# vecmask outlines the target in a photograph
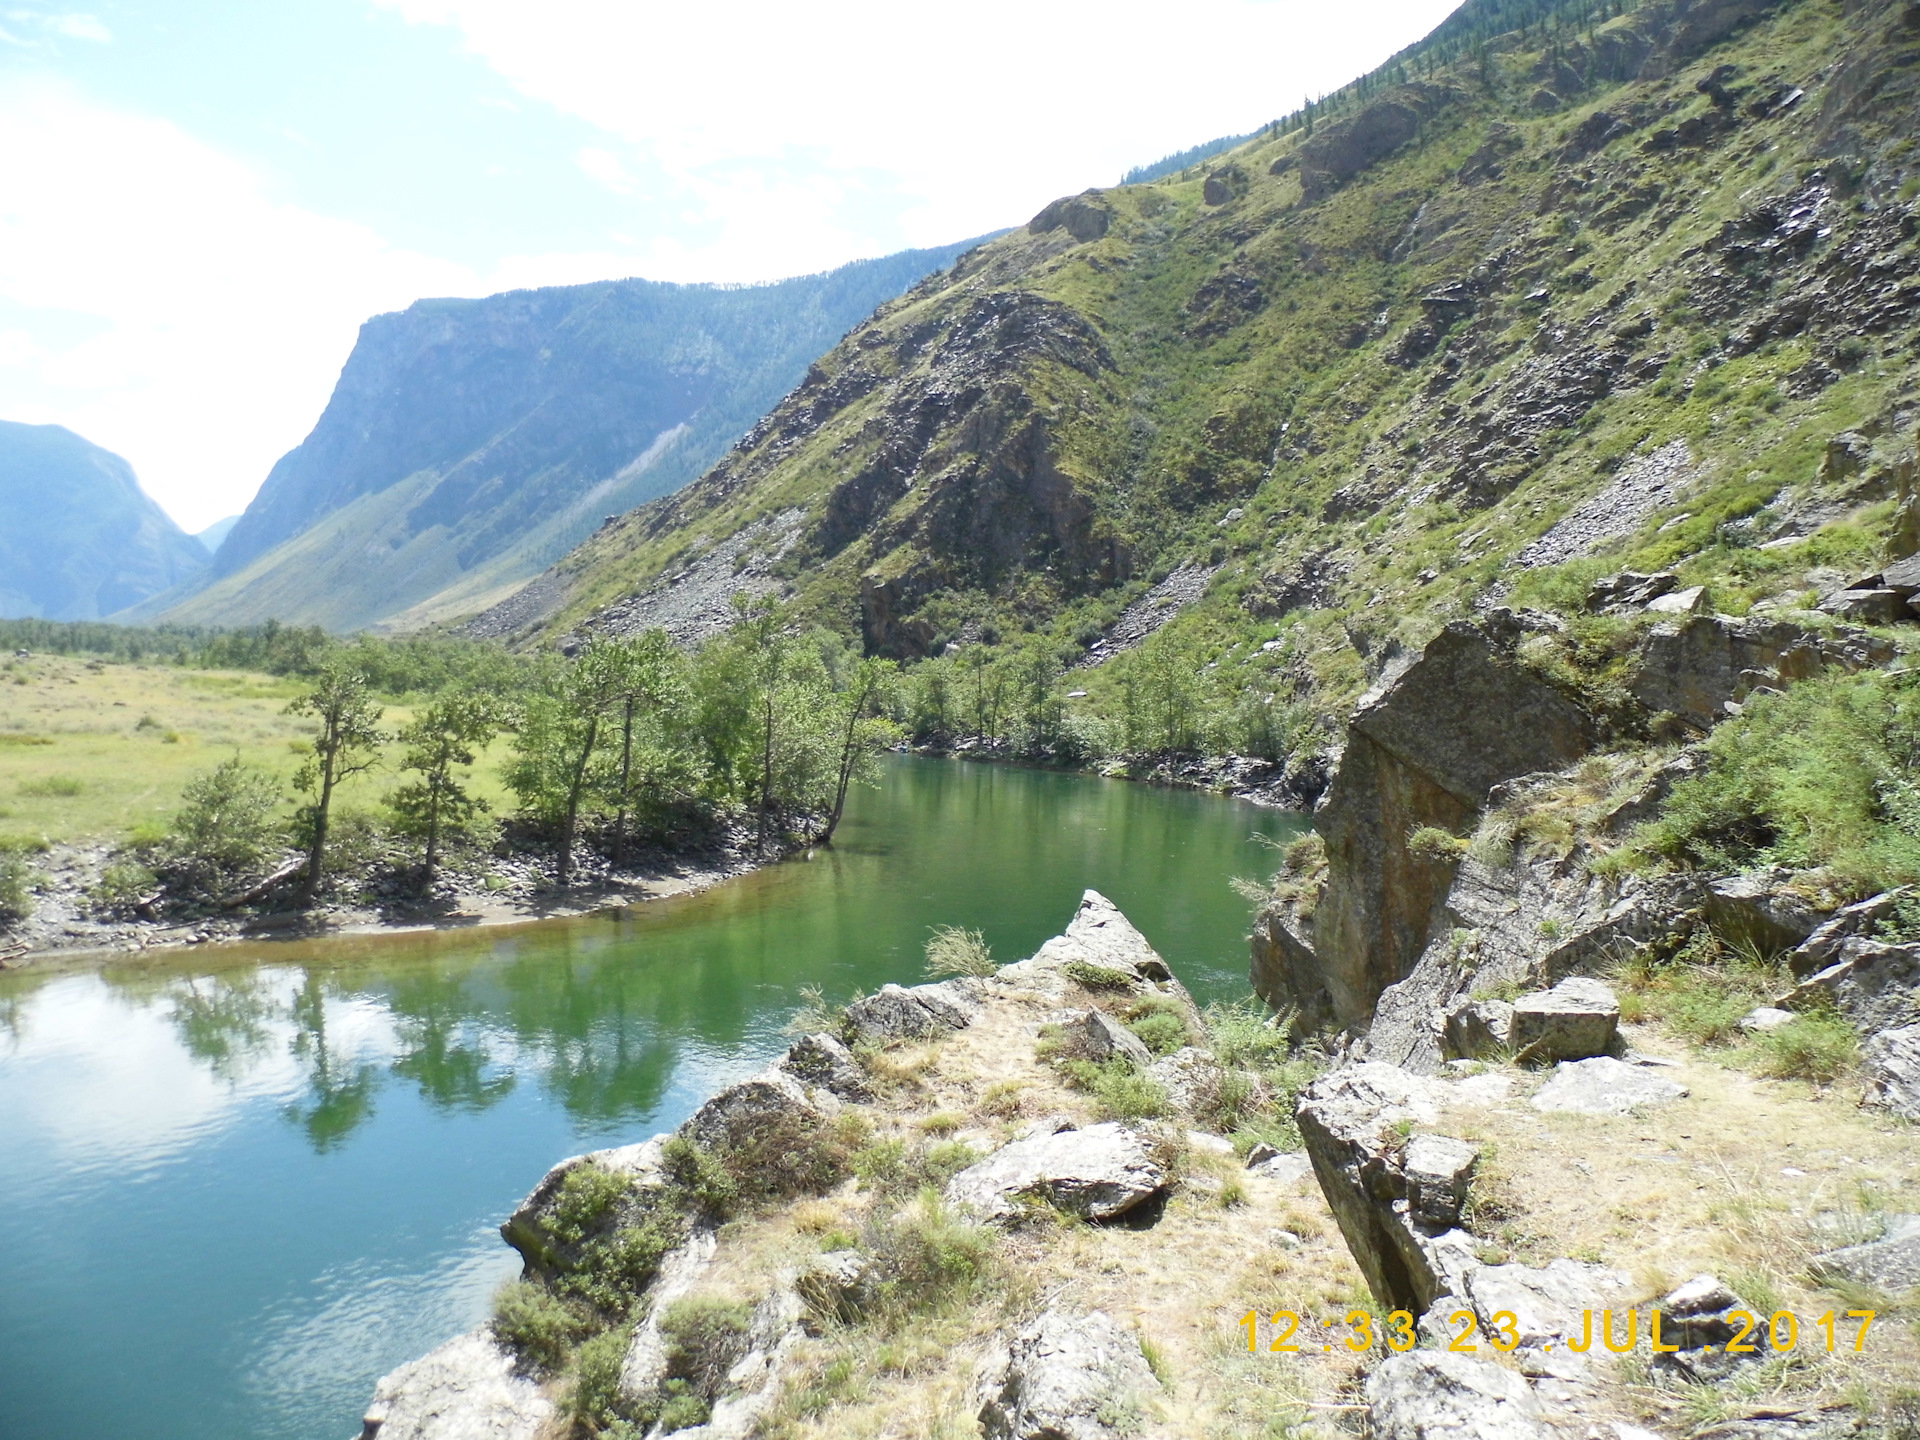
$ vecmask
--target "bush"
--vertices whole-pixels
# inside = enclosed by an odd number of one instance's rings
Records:
[[[588,1242],[582,1249],[577,1264],[558,1281],[559,1288],[609,1317],[624,1318],[656,1275],[662,1258],[685,1238],[681,1226],[671,1217],[654,1213],[635,1224],[619,1228],[606,1237]]]
[[[942,1190],[949,1179],[979,1159],[979,1153],[962,1141],[908,1144],[900,1140],[879,1140],[864,1147],[852,1158],[852,1169],[866,1189],[884,1197],[912,1194],[927,1189]]]
[[[579,1313],[540,1284],[517,1279],[502,1288],[495,1297],[491,1327],[497,1339],[521,1358],[543,1370],[556,1371],[562,1366],[571,1347],[588,1329]]]
[[[694,1208],[714,1218],[723,1218],[731,1213],[738,1199],[739,1188],[733,1176],[717,1156],[687,1137],[675,1135],[663,1148],[663,1165],[670,1178],[690,1199]]]
[[[1171,1103],[1167,1091],[1153,1079],[1135,1069],[1129,1061],[1117,1058],[1102,1064],[1083,1060],[1068,1060],[1060,1068],[1069,1085],[1091,1095],[1104,1120],[1157,1118],[1169,1114]]]
[[[258,873],[286,838],[275,812],[280,800],[279,786],[268,773],[244,763],[237,756],[190,780],[183,791],[183,806],[158,850],[157,869],[178,887],[206,894],[221,894],[239,880]]]
[[[674,1301],[662,1314],[660,1324],[668,1377],[686,1382],[687,1391],[705,1401],[717,1400],[724,1389],[727,1375],[745,1351],[753,1311],[745,1302],[710,1296],[695,1296]]]
[[[563,1244],[578,1245],[604,1226],[622,1200],[633,1192],[631,1176],[604,1167],[596,1160],[588,1159],[568,1172],[563,1179],[549,1226],[552,1232]]]
[[[894,1322],[914,1313],[972,1301],[993,1277],[995,1237],[990,1229],[966,1221],[949,1210],[931,1188],[906,1207],[870,1216],[862,1235],[862,1248],[873,1261],[873,1273],[879,1277],[873,1309],[879,1319]]]
[[[630,1337],[629,1328],[619,1327],[599,1334],[581,1345],[576,1358],[570,1408],[575,1420],[597,1431],[627,1418],[619,1384]]]
[[[980,978],[992,977],[999,968],[992,958],[982,932],[944,925],[935,927],[926,945],[925,973],[930,977],[962,976]]]
[[[1761,1073],[1777,1078],[1803,1079],[1821,1085],[1830,1084],[1851,1069],[1858,1059],[1858,1036],[1852,1027],[1837,1014],[1805,1015],[1759,1036],[1756,1041]]]
[[[100,905],[110,910],[120,910],[134,905],[151,893],[158,882],[155,873],[144,865],[131,861],[122,861],[108,866],[92,892],[93,899]]]
[[[1191,1039],[1185,1007],[1170,997],[1154,995],[1143,998],[1128,1008],[1126,1024],[1156,1057],[1169,1055],[1188,1044]]]
[[[1103,990],[1131,990],[1136,978],[1128,972],[1075,959],[1061,968],[1066,976],[1084,989],[1096,991]]]
[[[14,848],[0,845],[0,923],[10,923],[25,920],[32,912],[32,871],[24,855]]]

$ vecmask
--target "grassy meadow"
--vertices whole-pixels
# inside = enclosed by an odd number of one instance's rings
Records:
[[[124,841],[141,827],[164,826],[179,805],[182,788],[195,773],[209,769],[235,754],[286,782],[291,812],[291,778],[305,757],[310,722],[286,715],[286,705],[311,682],[253,673],[189,669],[168,665],[120,664],[40,655],[0,661],[0,840],[63,842],[85,840]],[[346,809],[373,809],[398,781],[391,746],[386,763],[369,775],[346,782],[338,802]],[[500,810],[506,797],[495,763],[507,750],[502,740],[476,766],[474,791]],[[387,708],[382,726],[390,731],[410,717],[409,707],[394,704]]]

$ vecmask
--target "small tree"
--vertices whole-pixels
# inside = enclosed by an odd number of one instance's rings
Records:
[[[280,787],[268,773],[243,762],[237,755],[211,770],[192,777],[183,789],[182,806],[161,846],[157,865],[174,883],[215,896],[263,869],[267,860],[283,843],[284,831],[276,813],[281,799]]]
[[[310,797],[302,816],[307,828],[308,861],[301,889],[301,904],[310,906],[316,900],[321,882],[332,802],[339,783],[378,764],[380,746],[388,737],[376,727],[383,711],[372,700],[364,674],[339,664],[324,666],[313,689],[288,705],[287,714],[312,716],[316,724],[311,757],[295,776],[295,787]]]
[[[619,759],[612,786],[616,810],[613,863],[616,869],[624,865],[629,815],[636,796],[636,775],[641,789],[652,788],[664,775],[675,772],[674,758],[657,752],[648,753],[643,739],[639,765],[636,770],[636,727],[662,715],[669,707],[684,702],[686,694],[685,661],[664,630],[651,629],[634,639],[616,642],[610,657],[610,688],[619,712],[621,726]]]
[[[832,808],[819,842],[829,843],[841,820],[850,784],[869,770],[878,754],[893,740],[896,731],[881,713],[891,697],[898,669],[892,661],[869,657],[854,665],[845,688],[835,696],[839,745]]]
[[[804,802],[815,778],[814,751],[817,747],[824,674],[817,655],[808,653],[790,632],[788,611],[770,597],[753,603],[736,595],[737,620],[728,637],[739,656],[747,697],[757,817],[756,851],[764,855],[771,817],[777,800],[784,796]]]
[[[605,736],[607,715],[618,693],[622,673],[617,641],[596,638],[577,661],[550,674],[528,701],[514,739],[515,758],[505,780],[520,798],[524,810],[559,828],[556,885],[563,891],[571,886],[574,847],[580,811],[589,794],[592,763]]]
[[[398,767],[404,772],[417,772],[420,778],[397,789],[388,802],[409,832],[425,837],[424,882],[429,887],[434,880],[442,835],[446,827],[464,825],[486,808],[485,803],[468,793],[460,768],[473,764],[476,750],[491,742],[499,725],[493,698],[471,693],[456,693],[431,703],[398,732],[398,740],[408,747]]]

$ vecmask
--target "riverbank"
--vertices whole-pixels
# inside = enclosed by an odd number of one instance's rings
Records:
[[[1133,761],[1114,757],[1088,761],[1016,753],[1009,743],[966,739],[951,745],[903,744],[900,751],[928,758],[965,760],[1016,766],[1050,772],[1120,780],[1200,792],[1280,810],[1310,813],[1328,783],[1335,758],[1318,752],[1278,762],[1240,755],[1149,757]]]
[[[118,851],[105,843],[56,845],[37,858],[33,913],[0,935],[0,971],[115,960],[145,954],[173,954],[212,947],[356,936],[493,928],[572,918],[702,891],[809,849],[805,841],[789,841],[758,855],[751,826],[729,826],[715,846],[678,856],[656,854],[634,869],[615,873],[597,857],[578,867],[588,878],[563,892],[554,889],[545,865],[524,854],[448,869],[425,898],[399,889],[376,900],[330,900],[305,910],[263,909],[151,919],[102,913],[95,896]]]

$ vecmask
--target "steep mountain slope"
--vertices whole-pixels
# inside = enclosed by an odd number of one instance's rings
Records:
[[[526,641],[649,623],[696,578],[716,604],[729,584],[787,585],[819,617],[903,658],[1032,629],[1084,650],[1151,584],[1176,574],[1202,595],[1180,621],[1224,684],[1303,698],[1334,714],[1394,655],[1496,590],[1532,594],[1607,557],[1719,582],[1723,608],[1802,588],[1821,566],[1872,565],[1912,424],[1920,270],[1914,206],[1920,7],[1902,0],[1656,0],[1638,7],[1473,0],[1425,44],[1342,95],[1181,176],[1066,199],[875,313],[701,481],[608,527],[480,628]],[[736,549],[729,582],[701,557],[727,544]]]
[[[481,300],[429,300],[367,322],[314,433],[279,462],[219,550],[211,586],[165,610],[169,620],[226,625],[276,618],[346,630],[383,622],[402,628],[486,602],[563,554],[609,515],[673,490],[700,472],[800,377],[808,363],[879,303],[951,260],[962,245],[860,262],[826,273],[754,287],[683,286],[631,280],[501,294]]]
[[[95,620],[186,582],[206,571],[210,556],[200,541],[184,533],[142,490],[128,462],[60,426],[0,422],[0,616]]]

